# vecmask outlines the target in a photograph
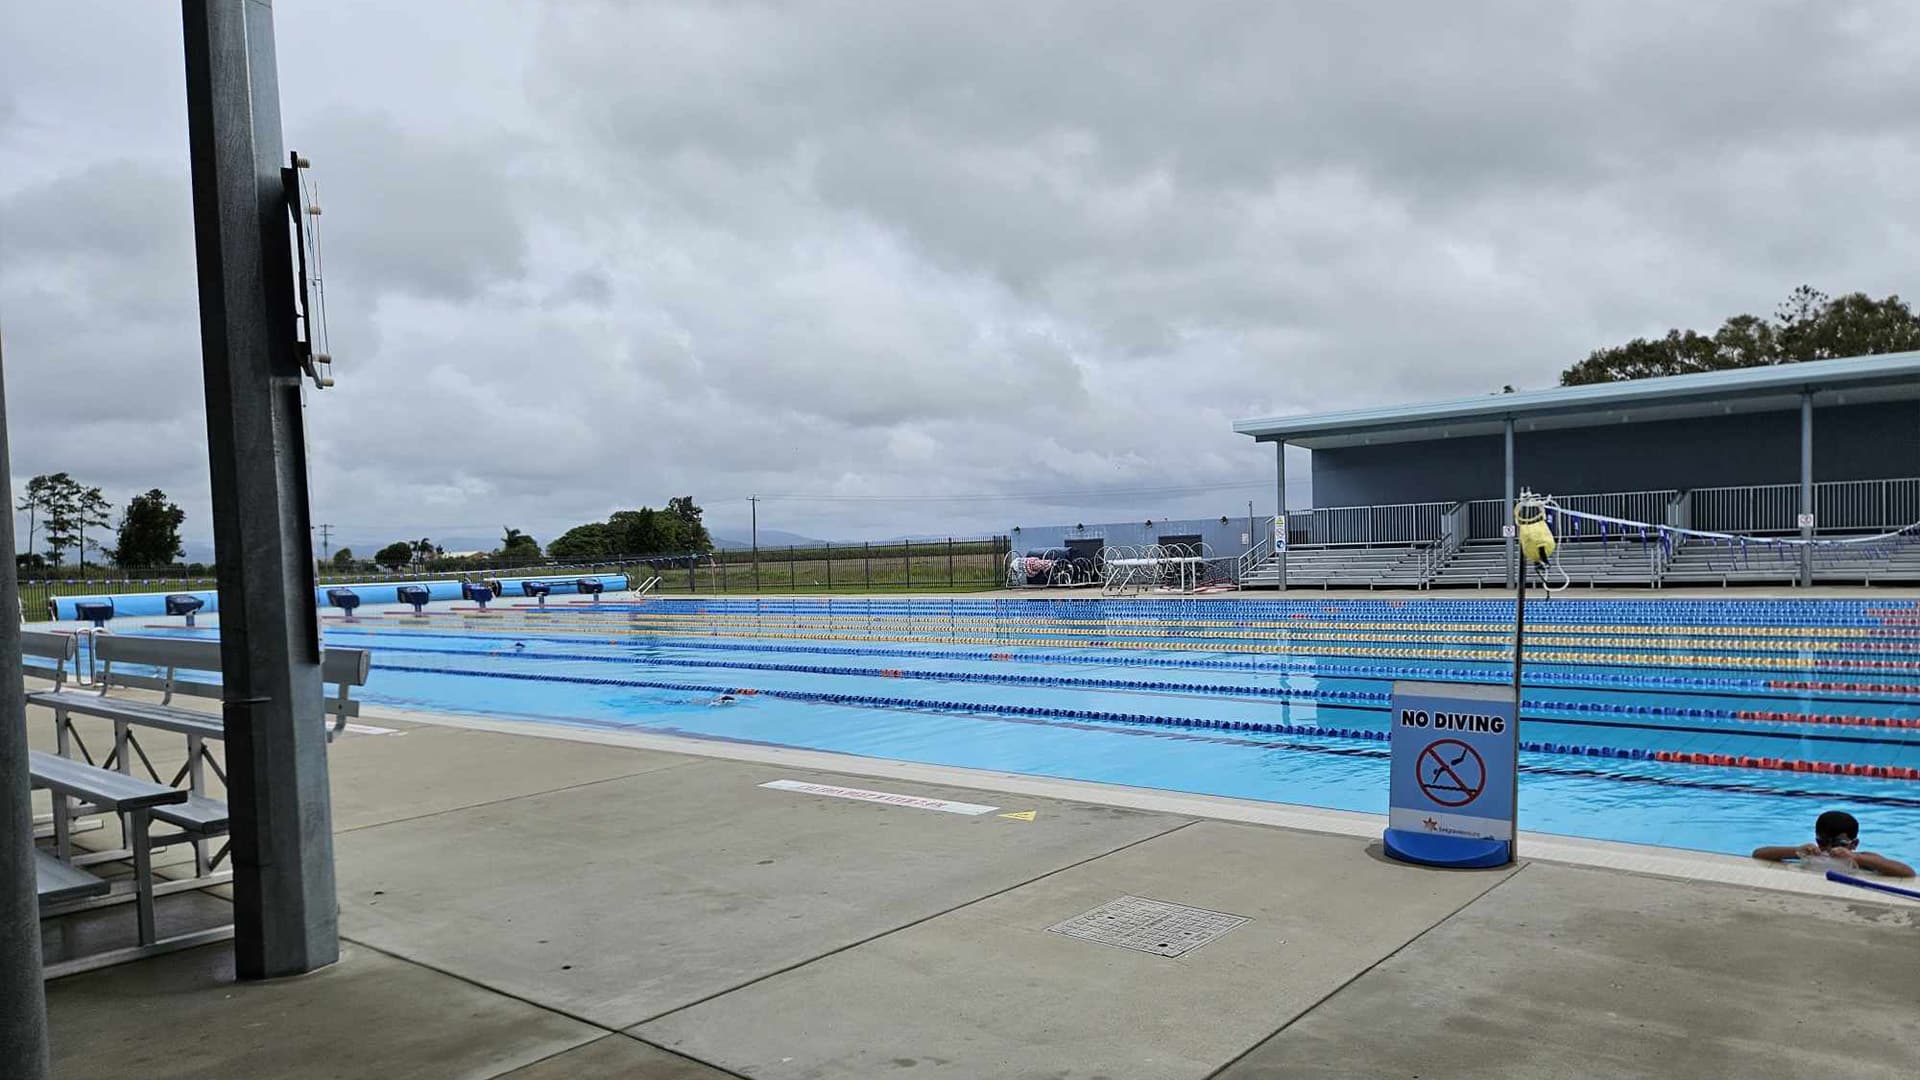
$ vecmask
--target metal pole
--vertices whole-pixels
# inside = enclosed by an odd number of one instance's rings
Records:
[[[789,549],[789,592],[798,592],[797,576],[795,559],[796,557],[795,546],[790,544]]]
[[[832,576],[833,558],[831,541],[826,543],[826,588],[830,593],[833,587]]]
[[[906,588],[910,591],[912,586],[911,565],[911,540],[905,541],[905,576]]]
[[[950,592],[954,586],[954,558],[952,537],[948,537],[947,542],[948,584]]]
[[[871,542],[863,542],[863,583],[866,590],[871,591],[872,584],[871,579]]]
[[[1506,577],[1508,587],[1515,587],[1521,575],[1516,574],[1516,546],[1514,514],[1516,498],[1515,477],[1515,441],[1514,420],[1510,417],[1504,421],[1504,483],[1506,512],[1502,530],[1505,535]]]
[[[46,1080],[50,1073],[39,917],[33,857],[33,820],[22,670],[17,570],[13,559],[0,568],[0,1075],[28,1080]],[[0,382],[0,491],[12,507],[3,379]],[[0,515],[0,538],[10,553],[15,539],[11,512]]]
[[[1814,534],[1813,465],[1813,403],[1811,391],[1805,391],[1801,398],[1800,449],[1800,517],[1799,532],[1801,540],[1799,583],[1804,588],[1812,585],[1812,547],[1810,542]]]
[[[758,559],[757,530],[757,496],[750,496],[749,500],[751,509],[751,541],[754,589],[757,594],[760,590],[760,573]]]
[[[325,966],[338,959],[337,912],[313,559],[299,365],[295,352],[293,280],[271,8],[268,0],[183,0],[184,50],[213,516],[221,619],[223,710],[231,814],[236,974],[245,979],[293,975]]]
[[[1520,748],[1521,707],[1525,614],[1526,567],[1524,561],[1518,568],[1518,586],[1516,590],[1515,627],[1513,666],[1514,719],[1511,736],[1513,745],[1512,800],[1510,804],[1515,817],[1515,824],[1509,850],[1511,858],[1517,862],[1517,825],[1519,770],[1518,756]]]
[[[1278,590],[1284,592],[1288,589],[1287,556],[1287,535],[1292,524],[1285,520],[1287,516],[1286,497],[1286,467],[1284,453],[1285,441],[1276,441],[1277,511],[1274,541],[1277,575]]]

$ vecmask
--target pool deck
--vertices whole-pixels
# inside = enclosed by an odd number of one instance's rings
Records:
[[[1414,868],[1381,857],[1375,817],[758,747],[375,710],[361,721],[393,733],[346,735],[331,750],[343,950],[341,963],[304,978],[238,985],[226,946],[210,946],[49,984],[57,1076],[606,1078],[835,1077],[1094,1078],[1747,1076],[1920,1076],[1911,1012],[1920,992],[1920,907],[1740,860],[1525,835],[1518,868],[1463,873]],[[1174,959],[1049,933],[1047,927],[1126,895],[1241,915],[1250,921]],[[780,779],[994,806],[974,816],[762,787]],[[220,919],[218,901],[185,895],[162,900],[163,922]],[[30,714],[35,740],[51,726]]]

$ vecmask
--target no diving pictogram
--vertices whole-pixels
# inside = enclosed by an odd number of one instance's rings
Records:
[[[1466,743],[1455,739],[1440,739],[1426,746],[1420,753],[1415,765],[1415,776],[1422,793],[1437,805],[1450,808],[1462,807],[1471,803],[1480,795],[1486,784],[1485,764],[1479,753]]]

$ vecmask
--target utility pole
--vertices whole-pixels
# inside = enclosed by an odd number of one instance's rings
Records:
[[[330,535],[333,528],[331,524],[323,523],[313,527],[319,531],[322,546],[321,561],[326,562],[330,553]]]
[[[758,593],[760,588],[760,574],[758,560],[757,527],[757,496],[749,496],[751,512],[751,552],[755,593]]]
[[[243,980],[295,975],[326,966],[338,960],[337,905],[308,484],[288,186],[299,163],[283,152],[271,5],[267,0],[182,0],[185,80],[220,621],[223,719],[230,805],[235,972]]]

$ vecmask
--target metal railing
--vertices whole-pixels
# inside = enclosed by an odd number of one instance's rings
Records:
[[[1813,485],[1816,530],[1820,532],[1863,532],[1896,530],[1920,521],[1920,478],[1820,482]],[[1798,483],[1693,489],[1692,496],[1693,528],[1714,532],[1796,534],[1801,492]]]
[[[1438,540],[1441,533],[1441,521],[1448,502],[1422,502],[1368,506],[1349,506],[1290,511],[1288,517],[1289,545],[1386,544],[1405,544]]]
[[[1658,524],[1666,521],[1667,505],[1680,493],[1672,488],[1667,490],[1556,495],[1554,500],[1565,509],[1626,520]],[[1469,505],[1469,538],[1477,541],[1502,538],[1502,527],[1508,520],[1505,499],[1473,500]]]
[[[1253,572],[1265,564],[1274,554],[1272,543],[1271,526],[1269,526],[1268,535],[1256,540],[1248,551],[1239,556],[1236,563],[1234,580],[1236,584],[1246,581]]]
[[[1773,484],[1692,489],[1693,529],[1714,532],[1749,533],[1783,533],[1797,531],[1796,519],[1799,508],[1800,493],[1798,484]]]
[[[1814,498],[1817,527],[1820,531],[1868,531],[1895,530],[1920,521],[1920,479],[1900,479],[1822,482],[1814,484]]]

